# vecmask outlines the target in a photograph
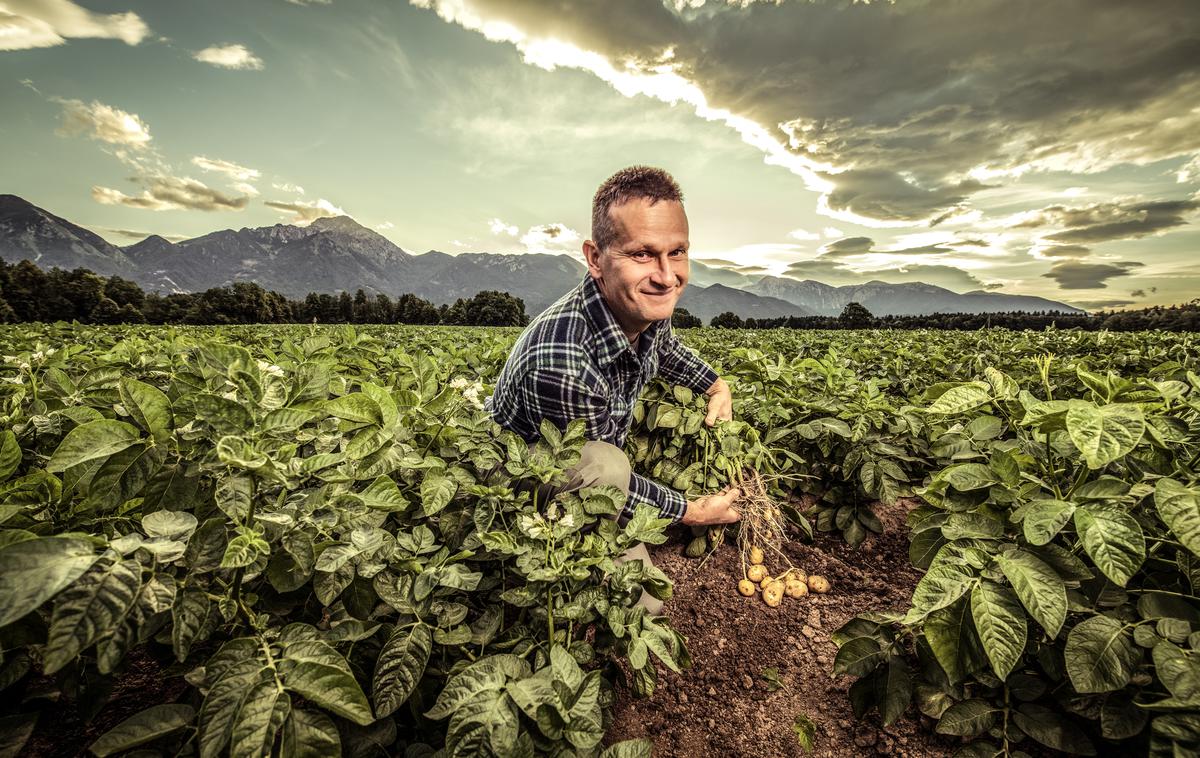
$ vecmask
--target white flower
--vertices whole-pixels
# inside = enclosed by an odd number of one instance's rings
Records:
[[[459,376],[452,379],[449,386],[453,389],[459,390],[463,390],[468,387],[469,381],[464,377]]]
[[[29,370],[31,367],[30,363],[26,361],[22,361],[18,363],[18,368],[24,370]]]
[[[40,361],[45,358],[45,354],[41,350],[33,352],[30,359],[33,361]]]
[[[45,352],[45,353],[47,357],[52,355],[56,353],[58,349],[54,348],[48,348]]]
[[[559,525],[564,528],[569,529],[574,527],[575,523],[572,514],[568,513],[559,521]]]

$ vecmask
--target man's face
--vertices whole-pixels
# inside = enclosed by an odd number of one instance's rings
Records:
[[[648,199],[638,198],[610,208],[609,214],[620,233],[619,241],[607,250],[599,251],[590,239],[582,246],[589,271],[617,320],[631,340],[653,322],[670,318],[687,282],[689,274],[688,247],[688,221],[681,203],[660,201],[652,205]]]

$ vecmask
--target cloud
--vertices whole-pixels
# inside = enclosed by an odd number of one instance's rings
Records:
[[[317,201],[264,201],[266,206],[291,214],[290,222],[298,226],[305,226],[318,218],[348,215],[345,211],[320,197]]]
[[[1067,243],[1092,243],[1123,239],[1136,239],[1188,224],[1186,217],[1200,209],[1200,200],[1160,200],[1140,202],[1125,201],[1101,203],[1080,207],[1050,206],[1025,215],[1013,228],[1066,227],[1062,230],[1042,238],[1048,241]]]
[[[1073,244],[1051,245],[1044,245],[1040,244],[1034,247],[1034,253],[1035,257],[1044,258],[1079,258],[1088,257],[1091,253],[1091,248],[1083,245]]]
[[[19,50],[63,45],[68,38],[93,38],[118,39],[129,45],[138,45],[151,31],[137,14],[132,12],[109,14],[94,13],[68,0],[3,0],[0,4],[0,50]]]
[[[855,269],[843,262],[819,257],[811,260],[795,262],[788,267],[783,275],[798,279],[813,279],[835,286],[866,283],[873,280],[889,283],[926,283],[959,292],[989,287],[985,283],[972,274],[956,267],[943,265],[904,265],[882,268]]]
[[[231,162],[219,159],[212,159],[202,156],[196,156],[191,159],[192,164],[207,172],[223,173],[231,178],[241,181],[257,180],[260,176],[260,171]]]
[[[1063,261],[1052,264],[1050,271],[1041,276],[1055,280],[1061,289],[1100,289],[1107,288],[1107,281],[1112,278],[1128,275],[1132,270],[1144,266],[1139,262],[1127,261],[1111,263],[1088,263],[1076,261]]]
[[[392,229],[396,226],[391,221],[386,221],[373,226],[378,231],[384,231]]]
[[[122,237],[134,240],[141,240],[156,234],[153,232],[103,227],[99,227],[99,231],[115,236]],[[161,237],[171,242],[177,242],[188,238],[184,235],[157,234]]]
[[[564,66],[592,73],[629,98],[639,94],[690,107],[699,118],[724,123],[762,152],[767,163],[785,167],[822,195],[822,213],[885,225],[929,223],[963,212],[972,195],[987,185],[1012,181],[1030,172],[1096,173],[1123,164],[1143,165],[1200,151],[1200,78],[1195,76],[1196,37],[1181,32],[1181,19],[1196,19],[1195,0],[1163,0],[1151,14],[1138,4],[1084,0],[979,0],[969,3],[698,2],[646,3],[642,0],[560,0],[552,14],[537,0],[409,0],[493,41],[515,46],[528,64],[550,70]]]
[[[863,254],[869,252],[874,244],[874,240],[869,237],[850,237],[837,240],[826,245],[821,248],[822,255],[842,256]]]
[[[521,243],[529,253],[545,253],[556,254],[572,250],[581,239],[580,233],[561,223],[551,223],[532,227],[519,239]]]
[[[193,54],[193,59],[222,68],[240,70],[262,70],[264,66],[263,61],[242,44],[231,44],[222,46],[211,46]]]
[[[491,218],[488,223],[490,231],[495,235],[500,236],[505,236],[516,237],[519,233],[519,228],[514,225],[510,225],[498,218]]]
[[[278,190],[295,194],[304,195],[305,191],[303,187],[292,183],[283,182],[285,183],[273,183],[272,187]]]
[[[159,211],[170,210],[239,211],[247,207],[249,196],[229,196],[194,179],[160,175],[135,179],[145,187],[140,195],[133,196],[127,195],[116,189],[100,186],[92,186],[92,197],[96,202],[107,205],[122,205],[134,208]]]
[[[1137,301],[1122,299],[1103,299],[1099,300],[1095,300],[1073,301],[1079,306],[1091,310],[1105,309],[1119,307],[1135,303]]]
[[[50,98],[63,106],[62,123],[57,132],[60,136],[75,136],[84,135],[107,143],[139,149],[146,147],[152,139],[148,127],[139,116],[94,100],[89,103],[74,99]]]
[[[787,235],[788,238],[804,241],[815,241],[821,239],[821,235],[818,233],[808,231],[802,228],[791,230]]]
[[[1147,295],[1145,289],[1139,288],[1131,291],[1129,296],[1136,298],[1143,298]]]

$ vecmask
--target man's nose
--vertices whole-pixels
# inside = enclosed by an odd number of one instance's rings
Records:
[[[651,279],[654,284],[664,287],[675,287],[678,283],[678,277],[669,260],[665,258],[659,258],[655,269],[651,275]]]

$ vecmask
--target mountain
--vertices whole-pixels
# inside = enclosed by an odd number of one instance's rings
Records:
[[[812,280],[799,281],[781,277],[766,276],[746,289],[759,295],[779,298],[796,305],[807,308],[818,315],[837,316],[848,302],[858,302],[875,315],[915,315],[935,313],[991,313],[1017,311],[1055,311],[1065,313],[1084,313],[1081,309],[1044,298],[978,291],[961,294],[933,285],[918,282],[893,284],[878,281],[836,287]]]
[[[811,310],[775,297],[761,296],[739,289],[719,284],[713,284],[707,287],[701,287],[689,284],[679,301],[678,307],[684,308],[707,324],[713,317],[729,310],[742,318],[769,318],[814,315]]]
[[[415,256],[347,216],[321,218],[304,227],[282,224],[256,228],[226,229],[176,243],[154,235],[123,249],[14,195],[0,195],[0,258],[11,263],[27,258],[44,268],[86,268],[103,275],[119,275],[155,292],[191,292],[248,280],[296,299],[312,292],[364,291],[395,296],[410,292],[440,305],[490,289],[508,292],[524,300],[528,315],[536,315],[579,282],[587,270],[581,262],[568,255],[466,253],[454,256],[436,250]],[[693,260],[689,285],[679,304],[705,321],[727,310],[746,318],[839,314],[847,303],[857,301],[876,315],[949,312],[1054,311],[1079,314],[1081,310],[1047,299],[980,291],[962,294],[924,283],[890,284],[877,281],[839,287],[772,276],[756,277]]]
[[[120,248],[109,243],[94,233],[54,215],[17,196],[0,194],[0,258],[12,264],[26,258],[44,269],[56,267],[68,270],[80,267],[86,268],[98,274],[130,277],[137,268]]]

